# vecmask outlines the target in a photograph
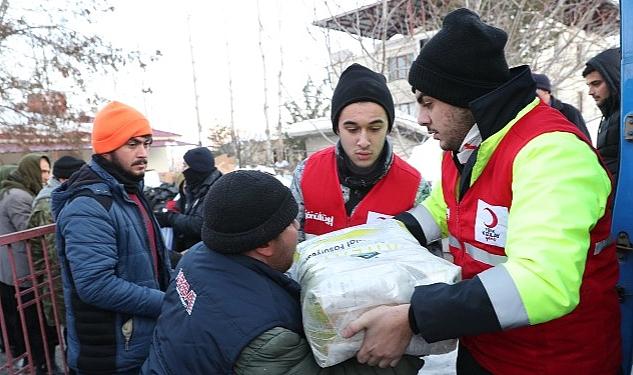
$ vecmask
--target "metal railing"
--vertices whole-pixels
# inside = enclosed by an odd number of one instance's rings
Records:
[[[7,262],[0,267],[5,273],[10,269],[10,282],[6,283],[7,275],[3,278],[0,308],[0,317],[1,343],[3,344],[4,358],[0,357],[0,374],[36,374],[36,368],[45,369],[49,374],[53,374],[57,365],[55,346],[59,345],[60,352],[57,357],[61,359],[58,367],[67,375],[68,370],[65,358],[65,344],[59,308],[65,301],[56,299],[56,287],[61,288],[61,277],[57,260],[49,252],[48,240],[54,240],[55,224],[40,227],[0,236],[0,262]],[[49,303],[52,311],[47,320],[44,303]],[[35,254],[33,250],[34,246],[42,249]]]

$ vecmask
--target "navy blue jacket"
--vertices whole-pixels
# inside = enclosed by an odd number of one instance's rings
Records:
[[[123,373],[138,370],[147,356],[156,319],[159,315],[165,289],[169,282],[170,270],[169,257],[160,237],[156,236],[158,251],[159,275],[155,274],[147,231],[138,206],[130,199],[123,186],[93,160],[52,193],[52,210],[57,222],[56,241],[62,274],[68,333],[68,366],[79,373],[104,374]],[[132,322],[127,325],[129,336],[123,333],[124,322]],[[154,232],[160,234],[158,225],[154,220]],[[147,206],[141,193],[138,198]]]
[[[176,276],[168,288],[154,335],[149,357],[143,367],[141,374],[232,374],[234,365],[243,349],[255,338],[271,328],[281,327],[303,334],[299,298],[299,285],[282,273],[255,259],[242,255],[223,255],[209,249],[201,242],[189,250],[180,261],[176,271]]]

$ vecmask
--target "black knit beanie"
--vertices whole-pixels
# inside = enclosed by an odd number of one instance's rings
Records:
[[[215,168],[215,164],[213,155],[209,149],[205,147],[200,147],[189,150],[185,153],[183,158],[187,165],[194,171],[203,173],[207,173],[212,172]]]
[[[332,97],[331,112],[331,118],[334,133],[338,134],[338,121],[341,112],[347,105],[359,102],[373,102],[382,106],[387,114],[388,120],[388,132],[390,132],[393,126],[395,109],[393,99],[390,91],[386,83],[386,78],[381,74],[373,71],[359,64],[355,63],[348,67],[341,75]]]
[[[83,160],[70,156],[63,156],[54,163],[52,174],[53,173],[53,177],[67,179],[76,171],[79,170],[82,166],[86,164]]]
[[[547,75],[544,74],[532,73],[532,77],[533,79],[536,83],[536,88],[539,89],[546,91],[551,93],[551,83]]]
[[[509,69],[504,54],[504,49],[507,39],[507,34],[502,30],[483,23],[477,14],[465,8],[460,8],[450,13],[444,18],[442,29],[425,44],[410,70],[408,79],[414,90],[418,90],[424,94],[458,107],[468,108],[470,102],[492,91],[510,79]]]
[[[273,176],[264,172],[248,170],[238,170],[222,176],[208,191],[204,203],[202,234],[202,240],[207,247],[220,253],[229,254],[235,254],[254,249],[277,237],[296,218],[298,211],[298,206],[289,189]]]

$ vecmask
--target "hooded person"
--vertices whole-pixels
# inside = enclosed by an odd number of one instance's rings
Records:
[[[185,167],[183,172],[184,181],[179,188],[179,197],[176,201],[176,209],[159,212],[155,214],[161,227],[172,227],[174,232],[174,243],[171,249],[177,252],[181,252],[201,241],[202,217],[202,203],[209,189],[223,174],[216,168],[213,155],[207,147],[199,147],[187,151],[183,156]]]
[[[620,98],[621,56],[619,48],[613,48],[604,51],[592,58],[587,62],[582,74],[589,88],[589,95],[593,97],[602,114],[602,118],[598,129],[596,147],[616,182],[618,177],[620,145]]]
[[[20,161],[17,168],[0,184],[0,234],[7,234],[25,230],[32,210],[32,203],[35,197],[42,189],[40,163],[43,155],[35,154],[27,154]],[[4,245],[0,254],[0,282],[13,286],[14,282],[6,247]],[[18,279],[29,273],[24,244],[18,243],[13,247],[14,253],[24,255],[15,259]]]
[[[204,201],[202,235],[202,242],[195,245],[183,256],[176,270],[177,275],[169,287],[156,328],[149,356],[142,369],[141,374],[260,374],[264,371],[271,374],[337,375],[342,374],[416,374],[423,361],[410,357],[395,369],[376,369],[359,364],[353,359],[329,368],[321,369],[316,363],[303,333],[299,295],[299,285],[284,273],[291,266],[297,239],[297,205],[289,189],[273,176],[259,171],[240,170],[226,174],[211,187]]]
[[[94,154],[90,162],[82,167],[52,193],[52,210],[56,223],[56,246],[60,261],[66,313],[68,343],[67,350],[67,364],[74,373],[96,373],[119,374],[137,373],[147,355],[154,327],[171,273],[170,260],[160,234],[160,229],[143,194],[143,180],[152,141],[152,130],[146,117],[130,106],[116,101],[108,104],[95,115],[91,138]]]
[[[475,12],[464,8],[446,14],[441,29],[424,46],[410,69],[409,80],[418,101],[418,121],[437,140],[444,151],[441,181],[422,204],[397,217],[423,245],[442,237],[446,238],[454,263],[461,267],[463,280],[452,285],[441,283],[417,286],[408,304],[378,307],[365,313],[341,332],[345,338],[364,331],[363,344],[357,355],[359,361],[383,367],[397,363],[413,334],[418,334],[429,343],[458,337],[457,374],[477,375],[482,374],[618,374],[621,354],[619,318],[620,312],[616,287],[618,268],[614,243],[611,239],[611,183],[605,166],[587,138],[558,111],[543,103],[535,94],[536,86],[528,66],[508,67],[504,51],[508,36],[504,31],[483,22]]]
[[[42,154],[27,154],[20,160],[16,169],[11,172],[0,184],[0,235],[9,234],[27,229],[29,216],[32,210],[32,203],[35,197],[42,188],[42,172],[40,167],[42,160],[48,161]],[[29,287],[31,283],[23,281],[16,285],[18,279],[23,278],[31,273],[29,266],[26,246],[22,241],[12,245],[11,250],[4,246],[0,247],[0,297],[8,334],[10,349],[14,357],[20,355],[26,351],[26,346],[23,334],[22,325],[15,295],[17,286],[21,291]],[[35,304],[23,308],[24,317],[26,321],[26,331],[28,335],[34,366],[38,372],[46,368],[43,344]],[[25,303],[34,298],[32,292],[23,294],[20,299]],[[12,262],[15,266],[15,279],[12,268]]]
[[[299,241],[318,235],[381,218],[387,218],[407,210],[423,200],[429,194],[430,186],[413,167],[394,153],[392,145],[387,137],[394,125],[395,117],[394,103],[384,76],[358,64],[352,64],[342,73],[332,96],[331,114],[332,130],[340,137],[335,146],[328,147],[311,155],[297,166],[293,175],[291,190],[299,205],[298,220],[300,224]]]
[[[11,164],[7,164],[9,165],[4,165],[0,166],[0,184],[15,170],[17,169],[17,165]]]

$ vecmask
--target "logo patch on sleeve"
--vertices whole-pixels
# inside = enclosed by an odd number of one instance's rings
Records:
[[[475,239],[480,242],[500,247],[505,247],[508,221],[508,208],[503,206],[494,206],[489,204],[482,200],[478,200],[475,227]]]
[[[180,298],[182,304],[188,314],[191,315],[195,302],[197,296],[194,290],[190,286],[190,285],[186,279],[182,269],[180,269],[176,277],[176,290]]]

